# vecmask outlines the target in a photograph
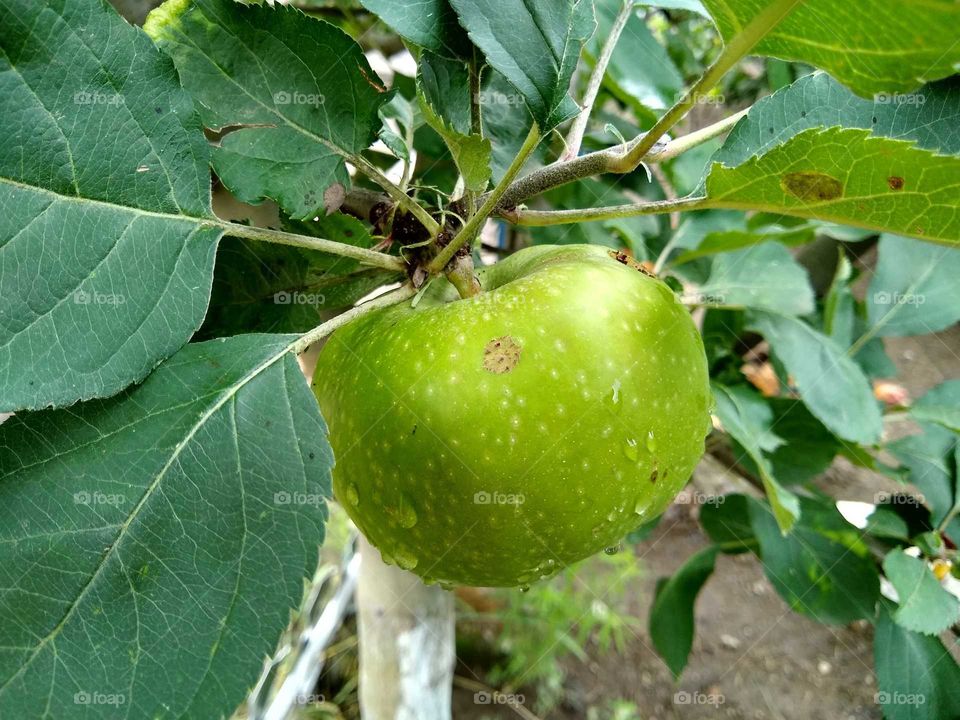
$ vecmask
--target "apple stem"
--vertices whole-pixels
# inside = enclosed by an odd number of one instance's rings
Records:
[[[474,265],[471,255],[461,255],[454,259],[450,265],[446,277],[457,290],[461,298],[463,299],[479,295],[482,291],[479,281],[474,272]]]

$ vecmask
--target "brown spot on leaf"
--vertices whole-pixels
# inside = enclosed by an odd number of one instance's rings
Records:
[[[828,175],[815,172],[796,172],[783,175],[781,182],[782,188],[788,193],[806,202],[835,200],[843,195],[843,186],[840,181]]]
[[[652,471],[649,477],[650,482],[655,484],[656,483],[659,476],[659,470],[655,467]]]
[[[904,185],[904,178],[897,176],[890,176],[887,180],[889,186],[891,190],[895,191],[899,191],[903,189]]]
[[[504,374],[511,371],[519,362],[522,346],[509,336],[503,336],[493,339],[487,343],[484,349],[483,368],[488,371],[495,374]]]

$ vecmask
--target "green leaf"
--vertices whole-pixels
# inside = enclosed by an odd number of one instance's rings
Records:
[[[697,595],[713,571],[718,550],[712,546],[704,549],[691,556],[659,589],[650,612],[649,625],[650,636],[658,652],[664,660],[675,678],[679,678],[687,662],[694,638],[694,607]]]
[[[960,320],[960,251],[960,247],[941,247],[916,243],[894,235],[883,235],[880,240],[877,265],[867,293],[868,318],[872,334],[880,336],[898,336],[926,334],[941,331]]]
[[[823,317],[823,332],[836,342],[841,348],[849,350],[856,339],[864,335],[868,330],[864,305],[855,298],[851,286],[853,279],[852,266],[841,249],[836,272],[824,302]],[[896,374],[897,370],[886,354],[883,342],[880,337],[872,337],[853,355],[853,359],[869,377],[889,377]]]
[[[775,242],[790,247],[801,245],[814,240],[815,230],[812,225],[804,224],[796,227],[769,226],[754,230],[728,230],[710,233],[693,249],[683,253],[670,263],[673,267],[700,258],[750,247],[769,242]]]
[[[829,128],[805,130],[760,155],[733,167],[714,162],[706,179],[707,206],[716,208],[753,209],[830,221],[901,234],[947,244],[955,244],[960,236],[960,195],[957,180],[960,175],[960,157],[941,155],[920,148],[911,142],[874,136],[862,129]]]
[[[857,443],[872,444],[879,440],[882,429],[881,414],[869,383],[861,370],[835,342],[799,319],[764,311],[755,310],[748,313],[748,326],[762,334],[769,342],[773,351],[793,378],[801,397],[814,416],[837,436]]]
[[[578,107],[567,92],[584,43],[592,34],[596,25],[591,0],[556,0],[548,5],[531,3],[521,0],[450,0],[471,39],[483,52],[490,64],[507,78],[525,99],[527,106],[543,134],[578,113]]]
[[[960,605],[956,597],[943,588],[923,559],[910,556],[898,548],[886,555],[883,562],[884,573],[897,591],[898,599],[898,607],[892,616],[897,623],[908,630],[928,635],[937,635],[944,631],[960,619]]]
[[[766,242],[761,244],[735,251],[722,253],[714,258],[709,280],[697,289],[695,300],[701,303],[735,307],[765,309],[789,315],[807,315],[814,311],[814,297],[807,271],[796,262],[784,246],[775,242]]]
[[[426,121],[443,138],[464,181],[466,188],[478,192],[485,190],[491,177],[491,144],[490,140],[472,132],[470,86],[469,71],[465,63],[424,52],[421,56],[417,75],[418,99]]]
[[[525,102],[522,97],[504,76],[492,69],[487,68],[483,73],[484,83],[480,98],[483,130],[485,137],[491,139],[492,149],[491,163],[493,182],[499,181],[515,158],[528,134],[533,122],[529,113],[519,111],[517,106],[523,106]],[[547,143],[541,143],[533,153],[532,165],[534,161],[543,162],[546,154]]]
[[[936,423],[956,433],[960,433],[960,408],[955,406],[933,405],[916,405],[910,409],[911,416],[916,420],[920,422]]]
[[[811,481],[828,469],[836,455],[842,447],[841,442],[825,428],[823,424],[812,415],[804,404],[792,398],[768,398],[767,402],[772,412],[772,426],[783,443],[766,454],[772,471],[782,485],[791,486]],[[755,465],[747,458],[742,461],[747,469],[755,471]]]
[[[945,420],[948,426],[952,415],[960,405],[960,380],[953,380],[939,384],[914,403],[911,414],[921,424],[922,434],[904,437],[889,444],[888,448],[898,460],[909,468],[909,481],[921,491],[924,501],[931,509],[934,522],[939,523],[950,511],[957,497],[952,459],[958,441],[957,434],[937,420]]]
[[[759,542],[760,554],[766,575],[778,592],[793,610],[826,624],[845,624],[857,619],[872,617],[880,594],[879,576],[873,560],[857,529],[846,521],[835,508],[806,498],[800,498],[800,519],[789,535],[783,535],[768,508],[755,501],[750,502],[752,527]]]
[[[875,537],[896,540],[909,543],[910,533],[908,524],[893,508],[880,504],[868,517],[865,532]]]
[[[174,60],[184,86],[199,103],[204,126],[215,130],[230,129],[214,152],[213,166],[222,181],[241,201],[254,204],[272,198],[295,219],[309,217],[329,211],[328,190],[336,197],[350,181],[343,161],[361,152],[373,142],[380,128],[379,108],[390,99],[356,42],[338,28],[289,7],[243,6],[229,0],[169,0],[149,16],[145,29]]]
[[[939,639],[912,632],[897,624],[891,617],[886,607],[882,604],[874,638],[874,659],[878,685],[877,701],[883,709],[885,720],[940,720],[960,716],[960,668]]]
[[[755,464],[780,529],[784,533],[790,532],[800,515],[799,498],[781,485],[774,475],[765,451],[772,451],[782,444],[782,440],[772,433],[772,411],[759,395],[744,387],[727,387],[714,383],[712,387],[716,405],[715,411],[725,431],[743,447]]]
[[[210,307],[199,337],[204,339],[251,332],[302,333],[317,326],[334,311],[349,306],[378,287],[396,281],[398,275],[373,268],[363,268],[357,261],[297,247],[234,239],[222,243],[218,253]],[[322,237],[349,245],[371,248],[375,242],[362,222],[346,215],[334,214],[307,221],[286,221],[283,229],[302,235]]]
[[[699,521],[704,531],[721,551],[728,554],[737,554],[757,549],[757,540],[752,528],[749,509],[750,497],[738,494],[721,495],[722,502],[707,503],[700,506]]]
[[[304,577],[314,570],[323,533],[332,462],[323,419],[290,347],[296,336],[249,336],[186,346],[139,386],[111,399],[15,417],[0,426],[0,564],[3,588],[0,613],[4,618],[0,654],[0,713],[3,717],[98,716],[99,710],[77,706],[76,694],[117,696],[129,717],[228,717],[243,699],[302,596]]]
[[[741,165],[755,156],[765,154],[806,130],[837,127],[869,130],[874,137],[913,141],[918,148],[953,155],[960,154],[960,80],[951,79],[925,86],[912,96],[898,98],[896,102],[886,98],[862,99],[824,73],[814,73],[798,80],[789,86],[757,102],[731,132],[713,160],[729,167]]]
[[[466,55],[470,49],[470,44],[448,0],[359,0],[362,6],[377,15],[400,35],[410,42],[448,57],[456,57]]]
[[[896,0],[878,0],[838,4],[833,0],[807,0],[799,4],[750,51],[755,54],[765,55],[812,64],[825,70],[863,97],[884,92],[910,92],[924,82],[952,75],[960,59],[960,48],[957,44],[955,29],[960,23],[960,7],[949,0],[935,0],[907,4]],[[728,43],[751,20],[769,4],[769,0],[702,0],[714,19],[723,38]]]
[[[27,0],[4,0],[0,5],[0,115],[6,136],[0,151],[0,411],[68,405],[78,400],[112,395],[147,375],[158,363],[181,347],[204,319],[219,231],[211,209],[207,143],[189,97],[181,90],[172,64],[155,50],[146,37],[100,3],[38,3]]]
[[[684,85],[683,79],[664,47],[653,36],[642,16],[633,11],[627,22],[620,40],[615,47],[603,81],[604,85],[612,94],[635,110],[640,117],[647,115],[654,119],[651,109],[665,109],[675,102]],[[622,4],[622,0],[596,0],[597,29],[587,46],[593,63],[599,55]]]

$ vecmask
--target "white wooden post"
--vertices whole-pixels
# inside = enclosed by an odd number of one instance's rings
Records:
[[[435,586],[425,586],[417,576],[382,561],[380,553],[361,536],[360,547],[362,558],[357,593],[360,671],[360,707],[363,720],[450,720],[453,673],[455,662],[455,623],[453,594]]]

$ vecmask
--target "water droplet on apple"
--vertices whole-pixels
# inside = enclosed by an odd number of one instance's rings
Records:
[[[627,458],[633,462],[637,462],[639,457],[636,439],[630,438],[626,440],[623,450]]]
[[[634,513],[641,516],[645,514],[646,510],[646,502],[643,497],[639,497],[636,501],[634,508]]]
[[[530,585],[526,584],[524,584],[519,587],[520,592],[525,593],[529,592],[530,588]]]
[[[620,392],[621,386],[621,382],[619,378],[613,381],[612,388],[612,401],[614,405],[619,405],[621,401]]]
[[[611,546],[604,548],[604,553],[608,555],[614,555],[620,552],[621,548],[619,544],[617,545]]]
[[[653,431],[649,431],[647,436],[646,445],[647,449],[651,452],[655,452],[657,446]]]

